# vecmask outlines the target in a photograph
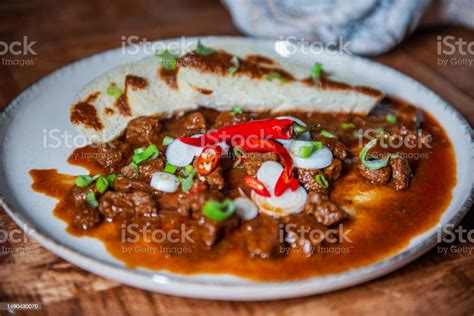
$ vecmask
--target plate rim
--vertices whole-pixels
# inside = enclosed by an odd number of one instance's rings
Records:
[[[167,275],[157,272],[149,282],[151,274],[134,269],[119,266],[92,258],[83,253],[62,244],[47,233],[37,230],[35,225],[22,215],[22,208],[17,201],[8,202],[5,192],[0,192],[0,205],[21,229],[25,225],[30,228],[29,235],[47,249],[67,261],[95,274],[132,286],[171,295],[218,300],[267,300],[299,297],[328,292],[369,281],[391,272],[411,262],[431,249],[437,242],[435,232],[429,236],[418,245],[407,248],[403,248],[400,252],[365,266],[337,273],[311,277],[299,280],[270,282],[252,281],[236,284],[217,283],[189,279],[189,276],[176,274]],[[50,80],[60,73],[94,60],[100,56],[110,54],[123,48],[119,47],[100,52],[64,65],[31,84],[9,103],[0,114],[1,121],[5,123],[0,126],[0,143],[2,145],[11,120],[9,114],[13,112],[31,92]],[[402,77],[439,100],[442,105],[454,115],[471,138],[471,160],[473,156],[472,147],[472,129],[467,121],[456,108],[451,105],[430,89],[411,77],[390,67],[362,57],[351,55],[343,58],[356,59],[369,64],[373,67],[378,67]],[[465,198],[461,206],[446,223],[457,226],[468,211],[473,202],[474,188],[471,183],[471,191]],[[202,36],[186,38],[194,41],[199,38],[204,41],[229,39],[239,41],[273,44],[275,40],[269,39],[259,39],[237,36]],[[3,168],[0,166],[0,183],[7,189]],[[155,41],[152,43],[172,41],[180,38],[170,38]],[[0,165],[3,166],[3,154],[0,158]],[[431,228],[413,238],[423,235],[428,232]],[[295,286],[301,287],[295,292]]]

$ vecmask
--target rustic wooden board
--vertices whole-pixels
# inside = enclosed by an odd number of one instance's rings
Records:
[[[431,314],[472,315],[474,311],[474,255],[467,252],[440,254],[437,250],[451,245],[441,245],[411,264],[383,278],[352,288],[314,297],[272,302],[218,302],[177,298],[135,289],[95,276],[76,267],[48,252],[31,239],[20,242],[0,244],[0,302],[41,302],[44,308],[38,314],[55,315],[76,314],[119,315],[138,314],[203,315],[212,314],[239,315],[262,314],[349,314],[353,315],[378,314]],[[6,41],[21,40],[24,35],[37,42],[35,46],[34,66],[0,66],[0,108],[6,106],[10,100],[28,86],[50,72],[74,60],[108,49],[121,46],[121,35],[135,35],[149,40],[182,36],[213,35],[239,35],[226,12],[218,1],[161,1],[150,0],[134,1],[76,1],[33,0],[29,1],[1,1],[0,6],[0,39]],[[474,42],[474,32],[456,27],[420,30],[393,52],[375,59],[415,78],[435,91],[453,105],[474,125],[473,87],[474,66],[439,66],[437,52],[437,35],[451,35]],[[11,231],[17,228],[0,208],[0,228]],[[474,229],[474,215],[471,211],[461,224],[465,229]],[[474,244],[455,242],[453,246],[464,246],[474,252]],[[474,58],[457,54],[451,57]]]

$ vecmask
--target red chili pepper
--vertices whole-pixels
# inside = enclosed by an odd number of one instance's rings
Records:
[[[202,152],[197,159],[196,163],[196,167],[197,171],[200,175],[204,176],[208,175],[214,171],[218,164],[221,156],[222,150],[221,146],[207,146]]]
[[[295,187],[295,185],[292,186],[293,174],[293,162],[291,156],[285,148],[281,145],[273,140],[259,139],[248,138],[240,141],[239,146],[248,152],[273,152],[277,154],[280,158],[283,165],[284,169],[282,173],[276,183],[274,192],[275,196],[281,196],[290,186]]]
[[[269,197],[271,196],[268,190],[262,182],[255,178],[248,176],[247,175],[244,179],[244,183],[250,188],[258,194],[265,197]]]
[[[291,179],[290,188],[292,192],[293,192],[297,190],[298,189],[299,183],[298,179],[294,178]]]
[[[224,141],[231,141],[234,137],[238,137],[241,139],[245,139],[249,137],[287,139],[295,138],[300,134],[310,129],[312,127],[305,127],[296,123],[290,119],[265,119],[241,123],[224,127],[207,133],[196,138],[188,137],[181,137],[180,140],[189,145],[201,147]]]

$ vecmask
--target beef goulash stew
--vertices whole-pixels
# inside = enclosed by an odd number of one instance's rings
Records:
[[[35,190],[60,200],[53,213],[68,224],[68,232],[76,236],[89,236],[101,240],[111,254],[131,267],[142,267],[156,270],[163,269],[180,273],[227,273],[257,280],[289,280],[344,271],[381,260],[405,247],[412,238],[433,226],[449,203],[455,182],[456,166],[451,144],[441,126],[427,113],[401,100],[385,96],[367,113],[290,110],[274,113],[268,110],[255,111],[243,105],[224,110],[208,107],[131,117],[123,132],[113,140],[76,149],[68,160],[71,164],[85,167],[90,173],[80,176],[63,175],[54,170],[30,170]]]

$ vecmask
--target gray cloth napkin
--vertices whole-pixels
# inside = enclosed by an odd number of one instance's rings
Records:
[[[323,44],[344,42],[351,52],[364,55],[377,55],[388,51],[398,44],[421,23],[457,23],[474,29],[474,0],[357,0],[353,1],[341,0],[221,0],[228,8],[237,27],[243,32],[253,36],[267,37],[279,39],[317,41]]]

